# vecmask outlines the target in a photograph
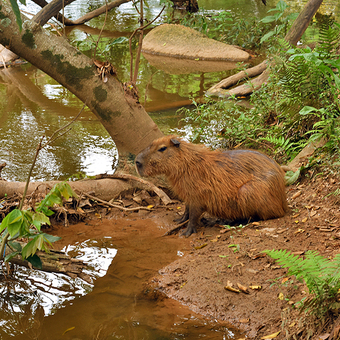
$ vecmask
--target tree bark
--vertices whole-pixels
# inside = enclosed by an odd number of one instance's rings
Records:
[[[206,91],[208,95],[217,96],[227,98],[235,96],[245,96],[250,94],[261,87],[268,79],[270,73],[269,69],[263,70],[263,64],[270,64],[267,60],[260,64],[246,71],[242,71],[234,75],[223,80]],[[299,40],[307,28],[310,22],[324,0],[309,0],[293,24],[291,28],[285,37],[285,39],[292,45],[296,45]],[[238,86],[231,90],[227,89],[242,79],[258,76],[258,77],[251,80],[246,84]]]
[[[65,17],[61,14],[59,13],[60,9],[59,9],[56,14],[52,14],[49,19],[48,17],[46,22],[51,18],[53,17],[60,22],[65,24],[66,26],[68,25],[72,25],[73,23],[73,22]],[[41,7],[41,8],[45,8],[48,4],[49,3],[44,0],[34,0],[32,1]],[[72,0],[74,1],[76,0]],[[43,18],[42,20],[44,20]]]
[[[76,0],[53,0],[45,6],[34,16],[32,20],[42,26],[42,25],[46,24],[49,19],[57,15],[62,8],[75,1]]]
[[[296,45],[299,40],[307,28],[310,22],[323,2],[323,0],[309,0],[302,11],[300,13],[296,20],[294,22],[291,28],[287,34],[285,38],[290,44],[295,45]]]
[[[23,28],[21,33],[16,23],[14,14],[9,4],[4,0],[0,0],[0,19],[0,43],[2,44],[43,71],[69,90],[87,105],[103,125],[114,140],[120,156],[126,156],[130,154],[136,154],[149,145],[153,140],[163,136],[157,126],[148,115],[129,86],[125,86],[113,75],[109,75],[106,84],[102,81],[92,60],[70,45],[65,38],[56,36],[42,28],[39,24],[23,16]]]

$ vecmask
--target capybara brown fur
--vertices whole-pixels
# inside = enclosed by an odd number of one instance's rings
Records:
[[[277,163],[266,155],[260,152],[252,150],[244,150],[212,151],[204,146],[189,143],[176,136],[170,135],[156,140],[136,157],[136,166],[138,173],[142,176],[153,176],[163,174],[168,180],[175,194],[186,203],[186,210],[182,220],[189,219],[188,225],[183,235],[188,236],[195,232],[201,216],[205,211],[215,217],[231,220],[248,219],[268,219],[282,217],[287,210],[287,205],[284,175],[283,171]]]

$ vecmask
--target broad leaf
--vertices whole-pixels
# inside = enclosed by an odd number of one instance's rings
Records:
[[[21,211],[17,209],[14,209],[5,217],[4,222],[7,217],[9,219],[6,221],[7,225],[7,229],[11,237],[12,237],[17,234],[20,230],[23,223],[23,215]]]
[[[38,269],[42,269],[42,262],[40,258],[40,257],[35,254],[36,255],[29,256],[29,257],[25,259],[32,264],[32,266]]]
[[[10,247],[14,249],[18,252],[21,252],[22,251],[22,247],[20,243],[16,242],[10,241],[8,243]]]
[[[61,239],[61,237],[55,236],[49,234],[43,233],[44,241],[45,241],[51,244],[52,243],[57,241]]]
[[[21,255],[21,252],[19,251],[15,251],[17,252],[13,252],[9,254],[4,258],[5,262],[9,262],[12,258],[18,255]]]
[[[44,246],[44,239],[42,234],[38,234],[38,235],[34,237],[31,241],[28,242],[22,250],[22,255],[23,259],[25,259],[33,255],[34,255],[37,250],[41,250]]]

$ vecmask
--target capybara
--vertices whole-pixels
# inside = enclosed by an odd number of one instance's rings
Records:
[[[284,175],[283,171],[276,162],[261,152],[250,150],[211,151],[207,147],[186,142],[173,134],[156,140],[136,157],[136,166],[138,173],[142,176],[153,176],[162,174],[166,176],[174,192],[187,205],[182,221],[189,219],[188,225],[183,235],[188,236],[195,232],[201,216],[205,211],[215,217],[229,220],[250,219],[259,219],[264,220],[283,216],[287,210],[287,206]]]

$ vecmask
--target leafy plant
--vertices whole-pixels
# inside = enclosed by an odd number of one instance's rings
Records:
[[[48,246],[61,238],[41,232],[41,225],[51,225],[48,216],[51,216],[54,212],[49,209],[51,207],[55,204],[61,205],[63,198],[76,197],[76,195],[70,186],[65,182],[61,183],[57,183],[46,196],[44,200],[39,203],[35,211],[29,209],[25,210],[14,209],[3,219],[0,225],[1,242],[8,241],[7,244],[12,251],[3,260],[8,261],[19,254],[25,261],[25,259],[37,268],[41,269],[42,265],[39,257],[35,254],[37,250],[42,250],[48,252]],[[23,239],[27,239],[29,243],[18,242]]]
[[[274,9],[271,9],[267,12],[276,12],[272,15],[267,16],[260,20],[262,23],[269,24],[269,23],[273,25],[274,29],[263,35],[260,41],[262,43],[273,37],[274,38],[283,37],[287,32],[289,23],[297,18],[298,14],[296,13],[290,14],[285,17],[283,16],[288,6],[283,0],[280,0]]]
[[[220,11],[215,14],[205,14],[204,10],[197,13],[189,13],[179,20],[175,20],[176,23],[195,29],[203,33],[209,37],[229,44],[238,45],[244,48],[250,49],[259,48],[260,46],[260,40],[264,33],[268,31],[267,25],[266,25],[259,21],[256,17],[248,19],[242,17],[236,16],[231,12],[227,11]],[[170,22],[175,22],[172,18]]]
[[[340,254],[336,255],[333,260],[328,259],[322,256],[316,251],[307,251],[305,255],[305,259],[299,257],[285,250],[265,250],[264,253],[265,253],[274,259],[284,268],[288,268],[287,276],[295,276],[297,280],[304,281],[309,291],[309,296],[304,300],[300,300],[300,307],[304,310],[319,317],[324,317],[329,310],[340,308],[340,303],[338,302],[340,285]]]

